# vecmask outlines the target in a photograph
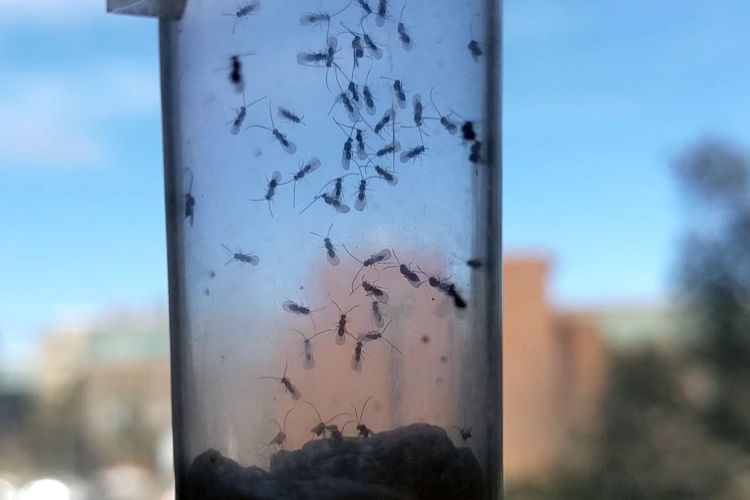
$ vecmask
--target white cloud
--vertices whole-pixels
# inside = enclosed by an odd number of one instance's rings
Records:
[[[87,165],[103,160],[105,156],[103,145],[93,138],[60,128],[49,122],[43,123],[32,123],[30,119],[25,123],[19,123],[14,125],[7,123],[0,123],[0,157],[9,160],[8,167],[14,161],[42,161],[59,165]]]
[[[107,159],[107,135],[102,132],[103,126],[111,125],[117,121],[148,116],[159,118],[159,77],[135,65],[126,63],[111,63],[107,66],[83,71],[73,71],[67,74],[45,73],[30,74],[0,70],[7,78],[6,83],[0,85],[0,155],[0,162],[7,168],[19,163],[38,163],[56,166],[91,165]]]

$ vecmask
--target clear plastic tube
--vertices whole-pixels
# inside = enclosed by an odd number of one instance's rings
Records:
[[[176,477],[178,498],[499,498],[501,473],[500,330],[499,2],[486,0],[452,1],[320,1],[306,8],[295,2],[252,1],[243,3],[190,0],[181,21],[161,20],[161,35]]]

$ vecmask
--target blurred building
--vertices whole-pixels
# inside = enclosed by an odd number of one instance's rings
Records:
[[[24,431],[24,424],[31,414],[32,404],[32,388],[26,373],[8,369],[0,365],[0,471],[12,469],[10,467],[21,468],[28,467],[29,459],[25,443],[23,439]]]
[[[27,429],[32,446],[42,453],[36,460],[36,468],[49,472],[66,469],[83,477],[101,476],[103,481],[110,481],[110,470],[122,470],[125,465],[145,472],[138,477],[148,477],[146,489],[162,490],[169,483],[171,471],[159,459],[159,444],[169,435],[171,424],[170,400],[169,337],[166,311],[161,306],[147,310],[113,312],[82,324],[62,327],[48,334],[41,348],[33,386],[34,409]]]
[[[505,476],[508,481],[530,479],[542,476],[569,454],[575,452],[581,436],[597,424],[596,407],[604,387],[606,356],[595,317],[590,314],[558,313],[549,305],[546,292],[549,279],[549,263],[547,259],[538,257],[508,259],[504,265],[504,353],[504,391],[503,398],[504,420],[504,460]]]
[[[63,464],[85,477],[128,464],[151,472],[155,482],[163,481],[172,472],[161,457],[170,429],[169,341],[166,309],[159,307],[147,310],[111,313],[81,325],[61,327],[45,336],[33,380],[5,384],[0,392],[0,449],[34,449],[40,452],[28,459],[35,467],[50,471]],[[663,338],[674,322],[665,309],[643,306],[596,308],[584,311],[558,311],[548,302],[547,287],[551,277],[550,262],[546,257],[519,256],[507,259],[504,265],[504,444],[505,478],[510,482],[541,478],[561,462],[585,456],[586,437],[593,435],[598,424],[597,406],[604,389],[609,348],[619,349],[653,338]],[[385,306],[388,318],[400,318],[404,328],[386,334],[400,348],[404,357],[382,342],[368,347],[367,373],[382,372],[382,392],[375,391],[368,418],[373,426],[385,427],[389,421],[442,421],[457,418],[435,403],[409,409],[414,415],[393,413],[403,406],[392,398],[409,398],[412,391],[421,391],[424,401],[441,401],[441,385],[455,379],[438,360],[420,372],[421,377],[392,395],[388,390],[390,374],[401,369],[401,361],[426,348],[440,361],[451,348],[445,344],[452,323],[435,315],[436,303],[425,293],[425,304],[408,303],[405,297],[397,297]],[[308,392],[326,418],[355,401],[364,402],[354,383],[349,391],[335,391],[336,400],[328,401],[313,396],[332,393],[325,387],[317,387],[314,381],[306,381]],[[316,373],[333,377],[335,367],[349,364],[354,343],[350,337],[344,350],[320,343]],[[335,308],[328,308],[317,317],[319,325],[332,326],[339,316]],[[384,275],[382,284],[393,294],[400,293],[401,283],[390,284]],[[417,323],[408,319],[417,305],[425,310]],[[293,419],[313,419],[309,409],[301,409]],[[299,444],[309,437],[306,432],[289,437]],[[408,334],[412,330],[430,332],[429,337]],[[347,282],[326,284],[332,288],[352,286]],[[362,307],[355,313],[369,319],[369,312]],[[434,397],[424,397],[425,386],[435,391]],[[353,304],[341,302],[341,308],[348,309]],[[290,342],[300,341],[290,334]]]

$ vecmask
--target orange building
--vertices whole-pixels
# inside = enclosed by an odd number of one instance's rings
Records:
[[[596,413],[599,399],[604,389],[606,354],[594,315],[559,313],[552,309],[547,299],[547,284],[549,280],[549,260],[537,257],[520,257],[506,260],[504,264],[503,377],[504,441],[504,473],[507,481],[534,479],[542,476],[563,460],[573,458],[582,445],[582,437],[594,429],[598,420]]]

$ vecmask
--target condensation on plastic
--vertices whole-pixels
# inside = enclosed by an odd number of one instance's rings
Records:
[[[107,11],[111,13],[120,14],[153,17],[176,20],[180,19],[184,11],[187,0],[107,0]]]

